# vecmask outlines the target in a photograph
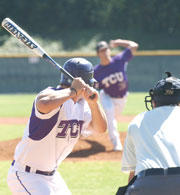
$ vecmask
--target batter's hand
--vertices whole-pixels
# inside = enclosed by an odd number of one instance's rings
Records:
[[[89,103],[97,102],[99,95],[98,97],[98,92],[92,87],[91,87],[88,85],[87,85],[84,90],[83,95],[84,99]]]
[[[85,88],[87,84],[81,79],[83,78],[77,77],[79,78],[74,78],[74,80],[73,80],[70,88],[73,88],[76,92],[77,96],[81,95],[84,91]]]

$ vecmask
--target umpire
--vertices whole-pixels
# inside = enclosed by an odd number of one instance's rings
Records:
[[[159,81],[154,88],[149,91],[149,96],[145,97],[146,108],[149,110],[148,104],[151,103],[152,110],[140,114],[135,117],[129,126],[124,148],[122,163],[122,172],[130,171],[129,178],[130,185],[127,188],[125,195],[180,195],[180,79],[173,77],[170,72],[166,72],[167,77]],[[120,191],[116,194],[121,194]]]

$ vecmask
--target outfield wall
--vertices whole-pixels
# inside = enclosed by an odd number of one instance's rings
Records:
[[[57,69],[50,64],[40,58],[34,57],[35,56],[20,55],[6,56],[0,55],[0,93],[35,93],[43,89],[47,86],[56,86],[58,83],[60,78],[60,74]],[[129,63],[127,70],[129,81],[129,91],[138,92],[143,91],[147,91],[155,84],[157,80],[164,77],[164,72],[168,71],[172,72],[176,76],[180,76],[180,50],[174,51],[145,51],[137,52],[135,56]],[[87,56],[79,54],[73,54],[73,56],[84,57],[91,61],[94,65],[98,63],[99,59],[95,55],[91,55]],[[59,55],[54,55],[53,57],[58,63],[62,65],[66,60],[72,57],[72,55],[63,56]]]

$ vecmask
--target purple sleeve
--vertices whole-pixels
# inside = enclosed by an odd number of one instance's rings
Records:
[[[131,60],[133,56],[131,50],[128,48],[126,48],[123,52],[119,54],[114,57],[115,60],[122,60],[126,62],[127,61]]]
[[[36,101],[35,99],[33,106],[29,123],[29,138],[33,139],[34,140],[40,140],[47,136],[51,131],[54,127],[56,123],[58,118],[59,112],[61,105],[60,107],[55,109],[49,113],[45,114],[40,113],[37,109],[36,106]],[[49,87],[50,89],[55,90],[60,90],[63,88],[57,88]]]
[[[100,67],[101,66],[97,65],[94,67],[94,77],[99,83],[99,74],[101,74]]]
[[[40,140],[47,136],[51,131],[55,125],[56,124],[59,113],[58,111],[55,115],[48,119],[42,119],[38,118],[35,114],[35,107],[34,102],[31,115],[29,125],[29,137],[34,140]]]

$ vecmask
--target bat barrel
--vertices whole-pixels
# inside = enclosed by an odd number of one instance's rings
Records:
[[[12,35],[19,40],[26,46],[33,51],[33,52],[42,57],[45,52],[34,40],[32,37],[19,26],[9,18],[5,18],[2,22],[1,26],[5,29]]]

